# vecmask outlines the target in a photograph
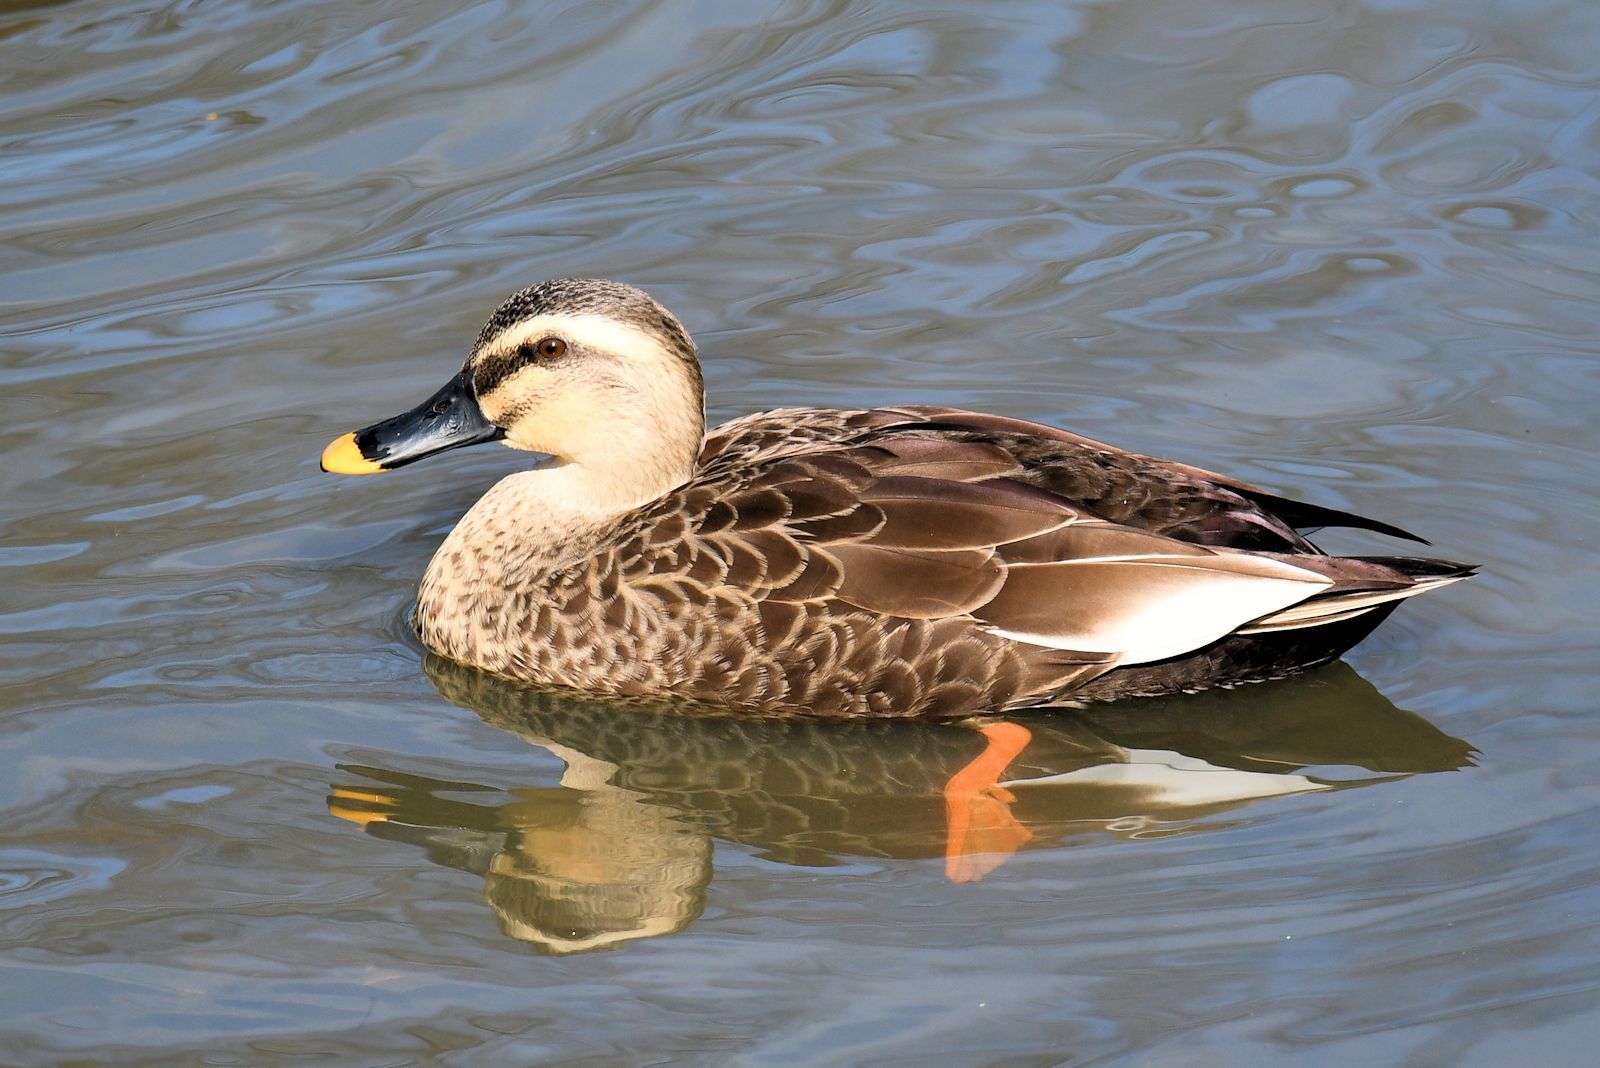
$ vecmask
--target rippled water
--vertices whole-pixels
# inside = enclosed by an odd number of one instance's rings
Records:
[[[8,1063],[894,1064],[1587,1063],[1600,1020],[1596,582],[1600,284],[1600,5],[1508,0],[1151,0],[929,4],[107,3],[0,4],[0,668],[8,774],[0,778],[0,1059]],[[1407,606],[1343,664],[1279,685],[1024,720],[1035,737],[994,803],[958,827],[939,789],[982,745],[972,732],[913,724],[822,726],[668,717],[530,695],[422,656],[404,623],[416,579],[443,530],[516,456],[480,449],[378,480],[321,477],[315,456],[333,434],[414,403],[443,380],[500,296],[540,277],[581,272],[646,285],[678,313],[704,347],[714,418],[782,404],[938,401],[1044,420],[1418,529],[1484,576]]]

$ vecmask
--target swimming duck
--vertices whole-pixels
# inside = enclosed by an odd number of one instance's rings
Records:
[[[422,577],[413,623],[423,643],[444,657],[513,679],[613,696],[668,696],[737,711],[836,717],[956,717],[1035,706],[1191,691],[1284,676],[1334,659],[1373,629],[1401,600],[1468,577],[1473,568],[1449,561],[1397,556],[1327,556],[1301,533],[1322,526],[1354,527],[1421,542],[1404,530],[1344,512],[1290,500],[1224,475],[1128,452],[1048,425],[926,404],[859,410],[785,409],[741,417],[705,433],[702,377],[694,341],[672,314],[640,289],[603,279],[556,279],[516,292],[484,325],[460,372],[418,408],[335,439],[322,454],[323,470],[353,475],[392,470],[445,450],[494,440],[550,459],[495,483],[446,537]]]

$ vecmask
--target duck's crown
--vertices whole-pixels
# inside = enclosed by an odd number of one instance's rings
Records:
[[[474,352],[480,351],[508,330],[530,320],[549,315],[604,317],[643,331],[661,341],[669,351],[692,363],[697,363],[696,349],[688,333],[671,313],[644,291],[613,280],[597,278],[560,278],[543,281],[518,291],[503,301],[484,324],[473,347]]]

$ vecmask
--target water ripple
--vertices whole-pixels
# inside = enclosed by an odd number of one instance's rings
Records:
[[[104,890],[126,867],[125,862],[113,857],[64,856],[25,848],[0,849],[0,909],[25,908],[77,894]]]

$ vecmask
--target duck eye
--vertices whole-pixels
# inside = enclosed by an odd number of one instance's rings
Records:
[[[547,337],[531,345],[521,346],[524,354],[546,360],[555,360],[563,356],[567,351],[567,343],[559,337]]]

